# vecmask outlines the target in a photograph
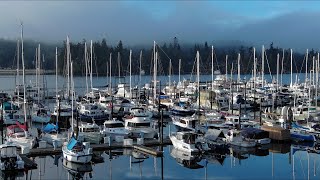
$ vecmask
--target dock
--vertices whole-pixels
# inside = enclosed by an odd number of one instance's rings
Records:
[[[161,151],[154,149],[150,147],[148,147],[141,145],[133,145],[133,147],[134,149],[143,153],[149,154],[156,157],[160,157],[163,156],[163,151]]]
[[[20,155],[21,159],[24,161],[24,165],[26,169],[37,169],[37,164],[30,159],[25,155]]]
[[[135,140],[132,145],[126,145],[125,146],[123,142],[113,142],[109,144],[91,144],[90,146],[92,147],[93,151],[102,151],[118,149],[130,148],[138,150],[138,151],[158,157],[163,155],[163,152],[155,150],[149,147],[158,146],[160,146],[161,142],[157,139],[145,139],[143,144],[138,144]],[[62,148],[58,148],[54,149],[53,147],[48,147],[44,148],[38,148],[30,149],[29,153],[25,155],[29,157],[43,156],[50,155],[54,155],[61,154],[62,152]],[[167,137],[163,139],[163,143],[162,145],[171,145],[171,140]]]

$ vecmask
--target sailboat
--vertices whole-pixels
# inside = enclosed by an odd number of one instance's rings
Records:
[[[8,142],[12,142],[14,145],[22,147],[26,147],[30,149],[33,148],[36,143],[36,139],[29,134],[31,133],[28,132],[26,108],[27,103],[26,98],[25,78],[25,73],[23,45],[23,26],[21,23],[21,48],[22,56],[23,76],[23,87],[24,101],[23,105],[24,117],[24,125],[22,125],[18,122],[16,122],[16,125],[12,125],[8,127],[7,128],[7,134],[6,141]]]
[[[90,143],[86,142],[82,142],[78,140],[78,135],[75,135],[74,130],[74,125],[73,120],[74,122],[73,114],[72,112],[71,122],[72,121],[71,125],[72,131],[72,135],[67,144],[62,147],[63,157],[68,161],[85,164],[85,163],[89,163],[91,160],[93,155],[92,150],[92,148],[90,148]],[[74,86],[72,68],[72,60],[71,63],[71,88],[71,92],[74,92]],[[73,110],[74,104],[73,102],[74,98],[74,93],[72,93],[71,100],[72,98],[71,105]]]
[[[59,115],[58,113],[56,120],[56,124],[52,123],[48,123],[42,130],[41,139],[45,141],[49,144],[51,144],[55,147],[53,148],[62,147],[62,145],[67,139],[65,134],[60,134],[59,131],[58,121],[59,119]],[[56,100],[58,101],[57,79],[57,47],[56,50]]]

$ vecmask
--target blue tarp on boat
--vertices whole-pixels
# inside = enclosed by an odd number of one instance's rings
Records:
[[[160,95],[160,99],[168,99],[171,98],[167,95]]]
[[[58,125],[55,125],[51,123],[49,123],[43,128],[43,132],[48,133],[52,132],[53,131],[57,131],[58,129]]]
[[[75,145],[76,145],[78,141],[73,137],[69,140],[68,146],[67,144],[67,149],[70,150],[72,150]]]
[[[302,129],[304,130],[308,130],[310,129],[297,124],[296,122],[292,122],[292,128]]]
[[[13,104],[9,102],[5,102],[3,103],[4,109],[5,110],[17,110],[20,108],[18,106]]]

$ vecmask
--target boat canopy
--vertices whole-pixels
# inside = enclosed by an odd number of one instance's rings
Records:
[[[13,104],[9,102],[4,102],[3,105],[4,109],[2,110],[19,110],[19,107],[18,106]]]
[[[292,128],[300,129],[304,130],[308,130],[310,129],[297,124],[296,122],[292,122]]]
[[[27,130],[25,129],[27,129],[25,124],[23,125],[18,122],[17,121],[15,125],[11,125],[6,128],[9,130],[14,131],[14,129],[19,128],[17,129],[21,129],[25,131]]]
[[[158,98],[163,99],[170,99],[170,96],[168,95],[160,95],[160,97]]]
[[[43,132],[48,133],[55,131],[55,132],[58,131],[58,125],[55,125],[51,123],[49,123],[43,128]]]
[[[73,148],[74,147],[75,147],[78,142],[74,137],[70,137],[72,138],[70,139],[68,144],[67,147],[68,150],[72,150]]]

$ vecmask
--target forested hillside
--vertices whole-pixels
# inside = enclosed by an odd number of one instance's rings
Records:
[[[214,69],[225,73],[225,65],[226,55],[228,55],[228,71],[230,71],[232,63],[234,67],[234,72],[236,72],[238,52],[240,55],[241,74],[247,74],[252,72],[253,64],[253,47],[232,44],[220,46],[214,43],[213,57],[212,54],[211,44],[207,42],[199,43],[191,45],[189,44],[180,44],[177,38],[173,38],[171,42],[157,44],[156,49],[158,53],[158,68],[161,75],[168,74],[170,58],[173,68],[172,73],[177,75],[178,71],[179,58],[181,61],[181,73],[188,73],[192,72],[195,61],[196,51],[200,51],[200,60],[201,74],[211,74],[211,59],[214,58]],[[146,47],[136,46],[128,47],[120,41],[117,45],[108,44],[105,38],[100,41],[93,42],[93,74],[104,75],[107,73],[107,63],[109,63],[110,53],[112,61],[112,75],[119,75],[119,66],[121,76],[128,75],[129,71],[129,59],[130,49],[132,49],[132,74],[139,74],[140,55],[141,57],[141,66],[147,75],[152,72],[153,48],[153,43]],[[265,47],[265,73],[276,73],[277,55],[279,52],[280,60],[280,68],[283,57],[284,72],[287,73],[290,71],[290,49],[283,49],[279,47],[274,47],[272,42]],[[15,68],[17,55],[17,42],[0,39],[0,68]],[[74,66],[74,73],[77,75],[85,75],[84,50],[86,39],[79,42],[70,42],[71,56]],[[56,45],[41,43],[41,52],[44,56],[43,68],[48,69],[55,69],[55,49]],[[24,41],[24,56],[27,70],[34,68],[35,50],[39,43],[32,41]],[[305,54],[294,52],[293,57],[293,72],[299,72],[304,71]],[[64,41],[59,44],[58,50],[59,72],[63,73],[66,56],[66,46]],[[256,47],[256,57],[258,61],[258,68],[261,68],[261,46]],[[312,59],[314,55],[317,59],[317,52],[310,50],[308,56],[309,61],[308,65],[312,67]],[[87,41],[88,53],[90,53],[90,41]]]

